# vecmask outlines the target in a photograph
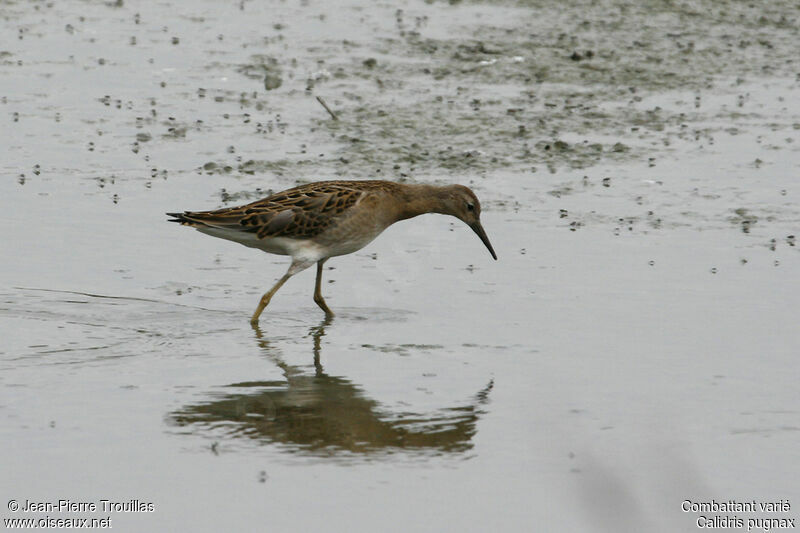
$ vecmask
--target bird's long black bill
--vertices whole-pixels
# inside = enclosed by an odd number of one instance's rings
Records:
[[[479,221],[474,224],[469,225],[478,236],[485,245],[494,259],[497,260],[497,256],[487,236],[485,231],[481,225]]]

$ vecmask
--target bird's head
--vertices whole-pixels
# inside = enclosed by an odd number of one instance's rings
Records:
[[[485,245],[494,259],[497,260],[497,256],[481,224],[480,219],[481,207],[478,199],[470,188],[460,185],[452,185],[444,187],[442,197],[442,213],[457,217],[468,225],[478,236]]]

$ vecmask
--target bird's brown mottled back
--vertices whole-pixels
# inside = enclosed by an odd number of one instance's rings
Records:
[[[227,229],[256,233],[259,239],[269,237],[286,237],[298,239],[312,238],[323,232],[336,223],[337,219],[366,195],[376,193],[397,193],[401,189],[397,184],[383,181],[329,181],[298,186],[246,205],[203,212],[187,212],[180,215],[182,222],[189,225],[205,225]]]

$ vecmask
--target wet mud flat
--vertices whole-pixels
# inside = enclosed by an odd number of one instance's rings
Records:
[[[796,380],[800,210],[798,15],[793,3],[687,2],[406,2],[394,3],[240,2],[154,3],[102,2],[7,2],[0,5],[0,155],[0,440],[3,499],[153,502],[154,512],[111,514],[115,530],[227,529],[424,531],[506,529],[649,531],[694,530],[698,514],[681,510],[683,500],[797,499],[799,415]],[[500,259],[494,263],[467,227],[439,216],[422,217],[394,226],[361,252],[327,262],[325,296],[338,316],[326,321],[312,300],[313,272],[300,273],[278,293],[255,330],[247,321],[259,296],[283,273],[287,261],[166,224],[163,212],[235,205],[302,182],[341,178],[469,184],[482,201],[484,224]],[[50,513],[57,518],[104,518],[100,513]],[[3,510],[2,518],[45,516]]]

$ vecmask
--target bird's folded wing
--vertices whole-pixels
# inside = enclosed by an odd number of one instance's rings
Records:
[[[228,231],[256,233],[259,239],[270,237],[312,238],[329,227],[362,197],[365,191],[332,184],[326,187],[299,187],[285,191],[247,205],[210,211],[198,212],[170,213],[178,223],[199,227],[206,226]]]

